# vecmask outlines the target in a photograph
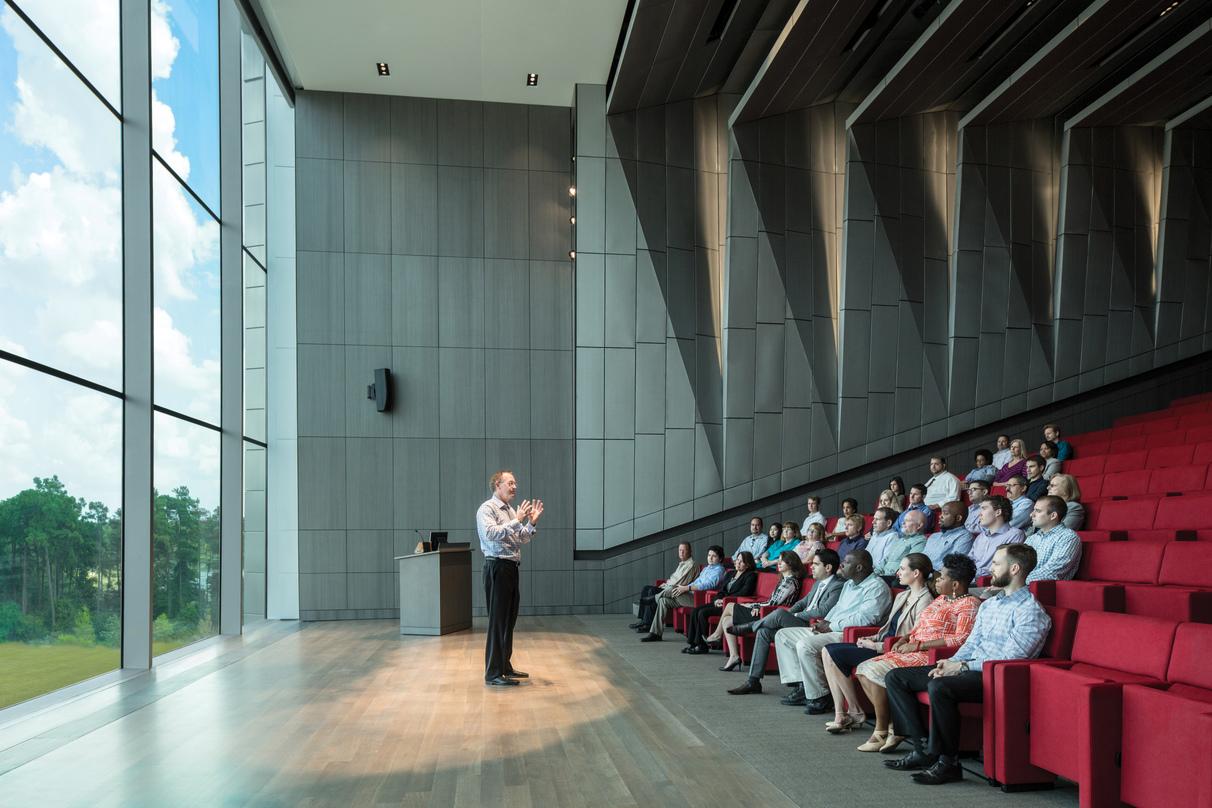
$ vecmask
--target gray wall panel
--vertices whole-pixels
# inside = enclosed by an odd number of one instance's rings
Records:
[[[435,99],[392,97],[390,101],[390,158],[393,162],[437,165],[437,105]]]
[[[404,164],[390,166],[391,251],[396,254],[421,255],[438,255],[438,168],[434,165],[418,165]]]
[[[391,253],[391,187],[389,167],[382,163],[352,161],[347,159],[344,163],[344,249],[349,252],[380,253]]]
[[[391,345],[391,277],[389,256],[365,254],[347,250],[345,257],[345,288],[344,299],[345,343],[363,345]]]
[[[438,259],[433,256],[391,256],[391,344],[398,346],[437,346],[439,337],[438,280]]]

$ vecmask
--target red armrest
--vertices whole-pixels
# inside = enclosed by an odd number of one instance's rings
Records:
[[[942,660],[950,658],[959,650],[959,646],[949,647],[946,646],[929,649],[928,664],[933,665]]]
[[[718,590],[693,590],[694,606],[702,606],[709,605],[714,602],[718,594]]]
[[[654,585],[658,587],[662,586],[666,583],[668,579],[657,579]]]
[[[975,581],[975,586],[980,587],[987,587],[991,585],[991,575],[986,575],[982,576],[978,576]]]
[[[759,602],[757,598],[745,596],[730,596],[723,599],[725,606],[730,603],[736,603],[745,604]]]
[[[759,609],[759,617],[764,617],[778,610],[785,610],[789,608],[788,606],[778,605],[780,606],[764,606]]]
[[[880,626],[852,626],[843,629],[843,642],[848,643],[854,643],[860,638],[874,635],[878,633]]]

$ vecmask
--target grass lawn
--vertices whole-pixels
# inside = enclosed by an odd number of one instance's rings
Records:
[[[0,708],[49,692],[117,668],[120,662],[119,649],[102,646],[50,645],[29,645],[22,643],[6,642],[0,644]]]

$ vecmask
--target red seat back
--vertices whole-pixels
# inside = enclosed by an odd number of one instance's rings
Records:
[[[1193,445],[1208,441],[1212,441],[1212,424],[1209,425],[1189,428],[1186,431],[1184,438],[1187,442]]]
[[[1079,615],[1077,611],[1061,607],[1045,605],[1044,608],[1053,622],[1041,655],[1046,658],[1063,659],[1069,659],[1072,651]]]
[[[1083,500],[1088,500],[1100,498],[1103,485],[1104,475],[1097,474],[1081,478],[1079,482],[1082,493]]]
[[[1133,470],[1110,473],[1103,476],[1100,490],[1105,489],[1107,497],[1131,496],[1146,494],[1149,488],[1151,475],[1148,470]],[[1087,493],[1083,485],[1083,496],[1089,499],[1095,498]]]
[[[1103,469],[1104,473],[1110,473],[1120,471],[1136,470],[1144,468],[1148,455],[1149,450],[1142,448],[1134,451],[1119,451],[1107,457]]]
[[[1146,444],[1143,448],[1151,449],[1165,447],[1178,446],[1187,443],[1185,432],[1181,428],[1173,431],[1145,436],[1146,440]]]
[[[1125,530],[1150,528],[1154,526],[1154,518],[1158,508],[1158,500],[1150,498],[1136,498],[1117,501],[1102,501],[1094,512],[1088,515],[1087,526],[1092,529]],[[1104,484],[1104,488],[1109,490],[1108,486]]]
[[[1187,685],[1212,690],[1212,666],[1207,663],[1212,657],[1212,625],[1192,623],[1185,623],[1178,626],[1174,639],[1166,679],[1171,683]]]
[[[832,533],[836,528],[841,517],[831,517],[826,520],[825,528],[826,534]]]
[[[1095,542],[1084,544],[1082,556],[1077,576],[1077,580],[1153,584],[1157,581],[1165,545],[1156,543],[1130,542]]]
[[[1072,661],[1155,678],[1161,680],[1166,676],[1177,623],[1171,621],[1141,616],[1094,611],[1080,613],[1071,656]]]
[[[1204,488],[1208,470],[1207,465],[1184,465],[1152,470],[1147,493],[1165,494],[1171,492],[1178,492],[1197,491]]]
[[[1207,410],[1199,412],[1189,412],[1179,416],[1179,427],[1187,430],[1212,427],[1212,413],[1208,413]]]
[[[1146,461],[1144,466],[1150,469],[1189,465],[1194,450],[1194,446],[1187,444],[1176,445],[1149,449]]]
[[[1212,589],[1212,543],[1205,542],[1173,541],[1164,545],[1163,557],[1158,575],[1158,583],[1168,585]]]
[[[1169,417],[1156,417],[1145,421],[1142,425],[1142,433],[1148,435],[1159,434],[1179,430],[1180,418],[1171,416]]]
[[[1212,463],[1212,440],[1196,444],[1191,461],[1192,464]]]
[[[1103,473],[1107,455],[1080,455],[1071,460],[1062,463],[1064,472],[1079,478],[1079,481],[1086,476],[1094,475]]]
[[[1169,497],[1159,500],[1153,526],[1158,529],[1195,530],[1203,526],[1212,507],[1212,494],[1188,494],[1180,497]]]
[[[766,572],[759,572],[757,583],[753,597],[761,601],[768,600],[776,588],[781,577],[778,573]]]

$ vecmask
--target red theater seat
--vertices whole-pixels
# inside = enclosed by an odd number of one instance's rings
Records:
[[[1085,477],[1104,473],[1104,468],[1107,457],[1106,455],[1086,455],[1082,454],[1063,463],[1064,472],[1079,478],[1079,481]]]
[[[1099,474],[1084,476],[1079,480],[1083,500],[1086,501],[1096,499],[1100,497],[1103,486],[1104,474]]]
[[[1029,762],[1036,767],[1078,783],[1081,808],[1119,805],[1117,759],[1120,749],[1121,690],[1124,684],[1160,684],[1165,678],[1177,623],[1138,616],[1091,612],[1080,615],[1070,661],[1029,666],[1029,704],[1023,705],[1030,717]]]
[[[1182,465],[1166,468],[1154,469],[1150,474],[1147,493],[1154,494],[1165,494],[1179,492],[1199,491],[1205,487],[1205,483],[1208,473],[1208,467],[1204,465]]]
[[[1208,441],[1212,441],[1212,424],[1208,425],[1188,428],[1185,433],[1184,440],[1193,445]]]
[[[1031,585],[1040,602],[1082,612],[1093,611],[1122,612],[1125,604],[1124,585],[1129,584],[1156,584],[1165,544],[1129,542],[1098,542],[1083,545],[1083,553],[1076,579],[1071,581],[1037,581]]]
[[[1212,494],[1187,494],[1180,497],[1167,497],[1158,501],[1157,508],[1152,527],[1156,529],[1181,530],[1197,530],[1207,521],[1212,505]]]
[[[1188,805],[1212,806],[1212,690],[1212,666],[1207,665],[1212,656],[1212,626],[1181,624],[1176,631],[1166,677],[1167,685],[1161,687],[1134,685],[1124,686],[1122,696],[1122,761],[1120,773],[1121,801],[1139,808],[1175,808]]]
[[[1144,468],[1150,450],[1141,448],[1133,451],[1118,451],[1106,457],[1103,470],[1105,474],[1120,471],[1138,470]]]
[[[1053,776],[1032,766],[1028,759],[1029,720],[1023,706],[1027,701],[1027,690],[1029,686],[1029,665],[1070,659],[1079,617],[1078,612],[1052,606],[1044,606],[1052,621],[1052,629],[1039,659],[987,663],[984,667],[985,712],[983,755],[985,773],[994,781],[1009,786],[1052,782]]]
[[[1105,490],[1107,497],[1126,497],[1147,494],[1150,484],[1151,474],[1149,470],[1139,469],[1110,473],[1103,476],[1100,490]],[[1088,500],[1096,499],[1095,495],[1088,494],[1083,484],[1083,496]]]
[[[1195,542],[1171,542],[1165,545],[1156,584],[1137,584],[1124,586],[1125,611],[1130,614],[1141,615],[1183,622],[1212,623],[1212,544]]]
[[[1144,466],[1150,469],[1157,469],[1178,466],[1190,465],[1194,449],[1193,445],[1185,444],[1150,448]]]
[[[1142,433],[1151,436],[1175,431],[1180,429],[1180,419],[1171,415],[1164,417],[1156,417],[1148,420],[1142,423]]]
[[[1137,497],[1138,498],[1114,501],[1103,500],[1099,503],[1088,503],[1087,508],[1087,526],[1092,529],[1121,530],[1147,529],[1155,527],[1154,517],[1158,509],[1158,499]],[[1109,487],[1104,485],[1104,494]]]
[[[739,637],[738,648],[740,658],[743,664],[748,665],[752,657],[756,637],[752,634],[744,634]],[[768,656],[765,670],[768,674],[778,672],[777,656],[772,650]],[[801,584],[801,588],[797,599],[806,596],[813,584],[813,580],[806,577]],[[760,611],[760,616],[764,616],[772,612],[787,607],[763,607]],[[773,585],[769,592],[760,599],[762,600],[768,599],[773,590]]]
[[[1205,464],[1212,463],[1212,441],[1205,441],[1195,445],[1194,452],[1192,458],[1191,463],[1196,464]]]
[[[1177,430],[1145,436],[1146,440],[1144,448],[1152,449],[1164,447],[1170,447],[1182,445],[1187,442],[1184,430],[1178,428]]]

